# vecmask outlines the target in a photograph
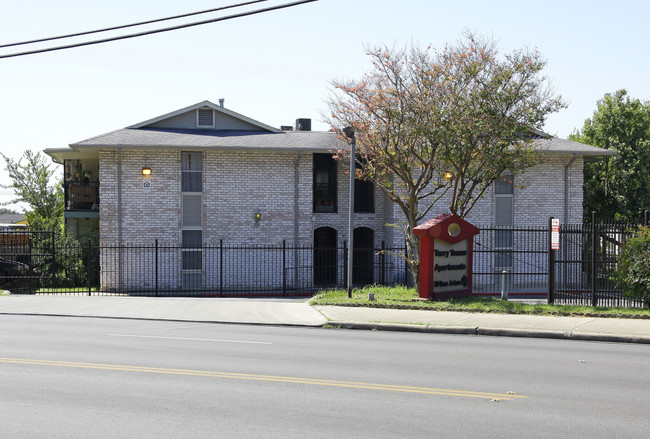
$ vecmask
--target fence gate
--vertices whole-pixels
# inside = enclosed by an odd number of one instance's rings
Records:
[[[485,296],[498,296],[505,293],[513,297],[546,297],[548,281],[548,246],[547,241],[548,229],[544,227],[480,226],[480,234],[474,238],[473,279],[473,288],[476,293]]]
[[[55,250],[54,233],[49,231],[10,230],[12,231],[0,231],[0,290],[10,290],[14,293],[32,293],[37,291],[42,281],[49,278],[49,266],[55,263]]]
[[[581,224],[565,224],[560,226],[560,249],[555,252],[554,269],[554,281],[549,291],[549,302],[559,304],[571,304],[589,306],[644,307],[644,301],[625,297],[622,290],[612,279],[621,248],[638,230],[639,225],[599,220],[593,214],[591,223]],[[648,220],[648,214],[644,220]]]

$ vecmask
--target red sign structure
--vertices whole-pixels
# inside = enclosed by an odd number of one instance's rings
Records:
[[[414,233],[420,237],[420,262],[419,299],[442,300],[467,296],[472,294],[472,261],[473,237],[479,233],[479,229],[456,215],[452,214],[441,214],[429,221],[414,228]]]

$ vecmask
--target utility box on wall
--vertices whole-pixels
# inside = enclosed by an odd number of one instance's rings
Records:
[[[454,214],[442,214],[416,227],[413,231],[420,239],[420,263],[419,286],[419,299],[441,300],[472,295],[472,261],[473,237],[479,233],[479,229],[458,216]]]

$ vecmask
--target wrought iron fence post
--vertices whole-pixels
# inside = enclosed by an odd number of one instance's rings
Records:
[[[92,239],[88,238],[87,253],[87,278],[88,296],[91,296],[91,283],[92,263],[91,251],[92,249],[91,244],[91,240]]]
[[[224,267],[223,256],[223,239],[220,239],[220,296],[223,296],[223,271]]]
[[[592,272],[592,306],[597,306],[597,282],[598,278],[597,271],[597,264],[596,260],[597,254],[596,248],[597,242],[596,229],[597,231],[596,222],[596,214],[597,214],[594,210],[592,213],[592,227],[591,234],[592,232],[591,252],[592,262],[591,266]]]
[[[348,264],[347,259],[348,261],[347,241],[345,239],[343,242],[343,275],[344,273],[343,280],[343,285],[346,286],[347,276],[347,270]]]
[[[650,210],[645,210],[644,215],[644,225],[646,226],[650,226]]]
[[[155,296],[157,297],[159,294],[159,248],[158,239],[155,239]]]
[[[55,270],[56,262],[56,256],[55,235],[54,231],[51,231],[50,234],[51,238],[52,260],[52,264],[50,264],[49,271],[50,271],[49,275],[50,279],[54,279],[56,278],[54,270]],[[50,282],[50,288],[52,288],[54,282]]]
[[[408,251],[408,244],[405,238],[404,243],[404,286],[408,287],[409,285],[409,272]]]
[[[287,288],[286,275],[286,240],[283,240],[282,247],[282,273],[283,277],[282,294],[286,295]]]
[[[383,286],[384,285],[386,284],[385,279],[385,241],[382,240],[381,244],[380,263],[381,272],[380,277],[380,282]]]
[[[547,242],[548,260],[548,303],[553,305],[555,296],[555,251],[553,250],[551,245],[552,241],[552,223],[553,217],[550,217],[548,225],[548,238]]]

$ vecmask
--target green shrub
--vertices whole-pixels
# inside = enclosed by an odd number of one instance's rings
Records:
[[[645,300],[646,306],[650,306],[650,227],[640,227],[637,233],[621,248],[621,252],[618,258],[617,270],[614,273],[614,278],[619,285],[623,288],[627,296]]]

